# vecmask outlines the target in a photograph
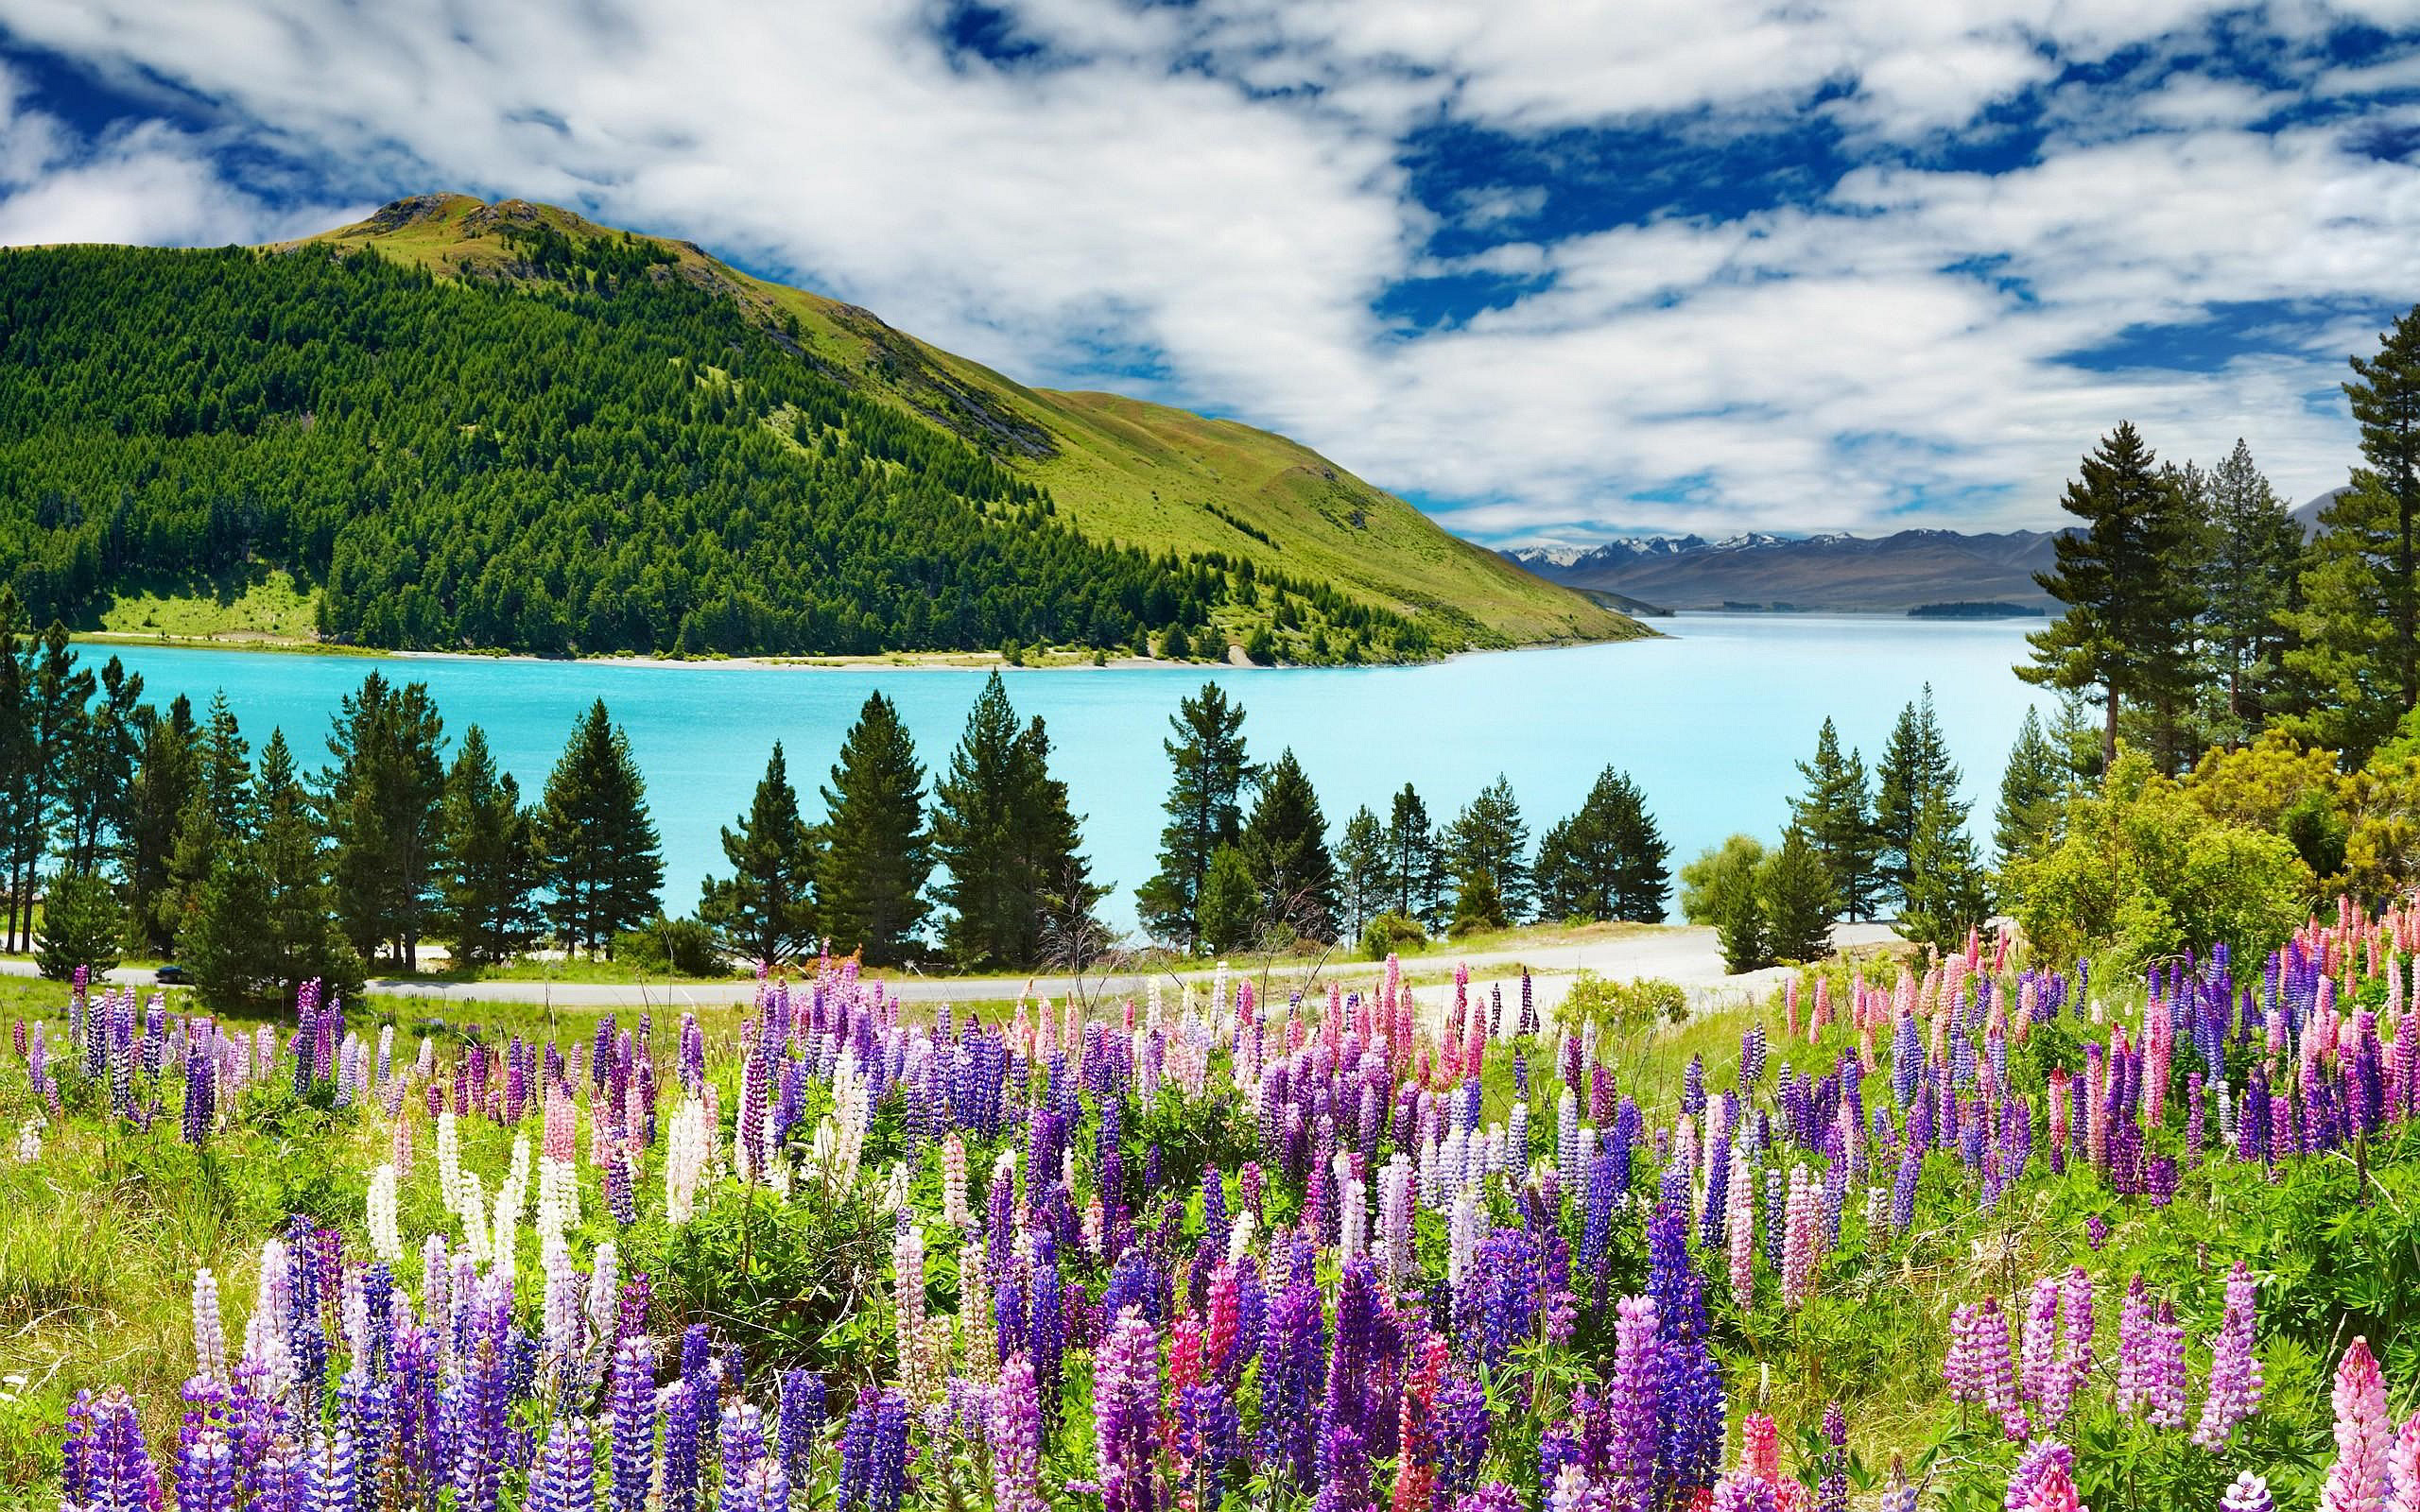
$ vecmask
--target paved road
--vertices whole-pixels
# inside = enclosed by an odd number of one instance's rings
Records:
[[[1683,985],[1701,1007],[1760,993],[1786,973],[1777,970],[1734,976],[1724,971],[1712,928],[1676,925],[1582,944],[1479,952],[1461,958],[1479,981],[1510,978],[1528,966],[1541,1008],[1560,1002],[1573,973],[1584,968],[1616,978],[1661,977]],[[738,1005],[752,1000],[754,984],[744,981],[645,985],[493,981],[458,984],[419,980],[372,978],[367,988],[373,993],[437,1000],[543,1003],[567,1007]],[[910,975],[893,983],[904,1002],[927,1004],[999,1001],[1033,994],[1061,998],[1072,985],[1065,976],[999,976],[927,979]],[[1147,975],[1130,972],[1083,981],[1084,993],[1119,997],[1143,991]],[[1316,980],[1319,990],[1336,979],[1352,986],[1369,980],[1376,969],[1371,962],[1332,960]],[[1843,947],[1877,944],[1896,938],[1888,925],[1838,925],[1834,944]],[[1306,982],[1306,968],[1272,969],[1268,977],[1271,992],[1288,990]],[[1159,972],[1165,990],[1186,979],[1205,986],[1214,974],[1207,970]],[[150,970],[127,968],[106,973],[112,983],[150,985]],[[1429,956],[1407,965],[1414,973],[1451,969],[1452,956]],[[31,961],[0,959],[0,974],[33,976]]]

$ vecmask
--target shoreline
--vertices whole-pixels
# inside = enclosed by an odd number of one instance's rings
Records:
[[[463,662],[700,670],[876,672],[999,672],[1233,671],[1372,671],[1441,665],[1468,658],[1645,643],[1672,637],[1660,630],[1651,635],[1590,641],[1544,641],[1521,645],[1461,650],[1424,662],[1261,666],[1246,660],[1233,647],[1227,660],[1177,660],[1128,655],[1095,662],[1087,653],[1037,663],[1031,661],[1011,664],[995,652],[935,652],[822,657],[753,656],[677,658],[653,654],[615,653],[558,657],[509,652],[390,649],[288,640],[155,636],[106,631],[73,632],[75,644],[129,648],[255,653],[408,661]]]

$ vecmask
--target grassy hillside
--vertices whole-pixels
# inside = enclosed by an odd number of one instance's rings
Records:
[[[955,434],[1046,489],[1060,510],[1090,538],[1157,552],[1213,553],[1326,584],[1362,603],[1415,618],[1446,648],[1633,638],[1651,631],[1449,534],[1408,505],[1282,436],[1114,395],[1032,389],[893,329],[869,311],[730,269],[691,243],[635,237],[668,253],[677,276],[734,301],[806,362]],[[510,200],[490,205],[465,196],[431,196],[394,203],[366,220],[301,243],[372,249],[449,278],[527,280],[544,276],[529,256],[526,232],[552,228],[574,241],[614,233],[555,208]],[[1256,610],[1219,614],[1219,623],[1236,636],[1270,617],[1266,600]],[[1280,635],[1289,655],[1307,653],[1299,636]]]

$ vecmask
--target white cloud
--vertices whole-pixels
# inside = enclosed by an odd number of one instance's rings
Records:
[[[427,0],[0,0],[0,31],[135,85],[161,78],[219,104],[224,122],[201,131],[145,123],[81,143],[0,78],[0,239],[260,240],[346,218],[336,207],[279,210],[217,173],[216,147],[237,137],[326,165],[347,185],[469,191],[570,202],[606,220],[684,236],[873,307],[902,327],[1030,380],[1101,383],[1100,351],[1150,353],[1169,397],[1287,430],[1379,482],[1456,505],[1452,524],[1494,534],[1867,525],[1922,497],[1967,523],[2042,522],[2076,455],[2115,419],[2131,415],[2168,451],[2211,455],[2244,434],[2289,492],[2316,492],[2342,474],[2350,427],[2301,399],[2336,382],[2350,318],[2333,314],[2216,371],[2087,372],[2059,360],[2135,322],[2192,322],[2221,300],[2402,305],[2420,296],[2407,250],[2420,226],[2420,172],[2344,149],[2383,110],[2264,137],[2245,129],[2292,98],[2187,71],[2137,94],[2053,87],[2059,64],[2145,43],[2183,57],[2208,12],[2199,0],[1901,0],[1776,9],[1762,0],[1213,0],[1179,8],[1085,0],[1011,3],[1010,33],[1045,52],[1006,71],[949,53],[934,37],[939,0],[813,8],[744,0],[705,24],[681,0],[533,0],[473,9]],[[1411,203],[1400,143],[1440,121],[1518,134],[1686,112],[1696,134],[1787,123],[1820,86],[1861,150],[1930,144],[2021,91],[2052,90],[2056,132],[2036,164],[1996,177],[1900,167],[1858,169],[1824,202],[1718,222],[1675,217],[1439,262],[1425,251],[1437,218]],[[1508,307],[1407,338],[1373,315],[1373,301],[1406,276],[1517,272],[1537,285]],[[1476,183],[1443,209],[1465,228],[1537,213],[1541,194]],[[2401,86],[2392,65],[2340,77],[2310,60],[2303,90],[2345,94]],[[2297,2],[2270,14],[2301,59],[2337,12]],[[1953,268],[1986,260],[2024,284],[2021,295]]]

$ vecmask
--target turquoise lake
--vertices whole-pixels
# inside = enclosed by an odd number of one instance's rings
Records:
[[[1642,786],[1679,863],[1734,831],[1777,834],[1824,716],[1873,761],[1899,710],[1927,680],[1984,834],[2003,761],[2026,707],[2049,700],[2012,674],[2038,620],[1962,624],[1876,617],[1703,614],[1660,621],[1666,640],[1477,656],[1415,668],[1014,670],[1007,683],[1017,711],[1047,720],[1056,771],[1069,783],[1098,879],[1115,885],[1102,914],[1119,928],[1133,924],[1132,888],[1151,873],[1168,767],[1160,745],[1179,698],[1207,679],[1221,682],[1248,712],[1244,734],[1260,759],[1291,745],[1316,784],[1333,834],[1360,803],[1385,814],[1389,795],[1410,781],[1441,824],[1500,771],[1511,780],[1534,834],[1578,804],[1601,766],[1623,766]],[[984,673],[937,670],[857,671],[433,658],[393,659],[93,645],[82,652],[95,665],[113,653],[142,674],[155,704],[182,692],[199,708],[223,689],[254,748],[280,726],[307,769],[323,763],[325,732],[338,700],[372,670],[430,685],[451,737],[474,722],[533,798],[561,750],[575,716],[599,696],[630,734],[665,846],[667,911],[691,911],[701,877],[723,867],[717,832],[744,808],[777,738],[811,817],[822,807],[816,792],[868,691],[879,687],[899,705],[928,771],[944,765]]]

